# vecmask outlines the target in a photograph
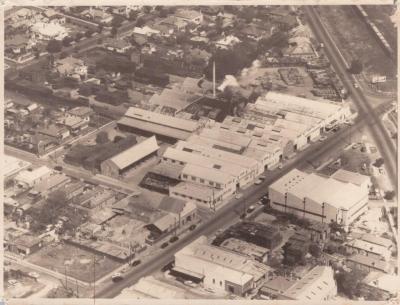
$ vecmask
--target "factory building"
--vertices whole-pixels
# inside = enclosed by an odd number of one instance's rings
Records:
[[[213,290],[217,292],[225,292],[236,295],[243,296],[251,290],[260,286],[270,270],[269,267],[250,258],[228,250],[207,244],[206,236],[202,236],[175,254],[175,265],[171,273],[198,282],[202,282],[204,288]]]
[[[364,187],[354,184],[350,181],[346,182],[331,177],[329,178],[323,177],[313,173],[310,174],[294,169],[269,187],[269,196],[272,208],[282,212],[294,214],[299,217],[303,217],[325,223],[335,222],[346,227],[350,225],[353,221],[367,210],[368,200],[368,192]]]

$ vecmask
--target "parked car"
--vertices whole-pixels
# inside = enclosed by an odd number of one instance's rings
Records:
[[[261,179],[257,179],[254,183],[255,185],[259,185],[263,182],[262,181]]]
[[[326,136],[321,136],[319,140],[321,142],[325,141],[327,138]]]
[[[190,226],[189,229],[189,230],[193,231],[196,227],[196,225],[194,224]]]
[[[27,274],[31,277],[35,278],[36,279],[40,277],[38,273],[34,272],[30,272]]]
[[[168,242],[164,242],[161,246],[162,249],[166,248],[169,244]]]
[[[243,194],[242,193],[238,193],[235,195],[235,199],[239,199],[243,197]]]
[[[247,213],[250,213],[254,211],[255,209],[255,207],[256,206],[252,205],[247,209]]]
[[[54,169],[56,171],[62,171],[63,169],[63,167],[61,166],[55,166]]]
[[[132,266],[134,267],[140,264],[141,264],[141,260],[136,260],[132,262],[131,265]]]
[[[172,237],[171,237],[169,241],[172,243],[178,240],[180,238],[178,236],[174,236]]]
[[[112,281],[117,282],[117,281],[121,281],[123,278],[122,274],[120,273],[114,273],[111,278],[112,278]]]

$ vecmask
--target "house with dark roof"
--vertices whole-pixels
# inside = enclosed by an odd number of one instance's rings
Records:
[[[105,48],[108,50],[122,54],[126,52],[133,47],[132,46],[129,42],[128,42],[123,39],[109,38],[107,38],[104,43]]]
[[[197,206],[191,201],[186,201],[176,198],[165,196],[160,203],[158,208],[173,215],[175,218],[178,226],[182,226],[196,219],[197,211]]]

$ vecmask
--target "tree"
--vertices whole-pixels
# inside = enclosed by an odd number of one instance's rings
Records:
[[[93,35],[94,31],[90,29],[89,29],[85,32],[85,36],[89,38],[90,37]]]
[[[395,191],[386,191],[384,197],[386,200],[392,200],[395,196]]]
[[[119,15],[115,15],[112,20],[111,22],[111,26],[116,28],[120,27],[122,23],[124,20],[124,18],[123,17]]]
[[[112,27],[111,32],[111,36],[115,37],[117,35],[118,29],[116,27]]]
[[[140,27],[144,26],[146,22],[144,18],[140,17],[138,18],[137,18],[136,22],[136,26],[139,27]]]
[[[56,40],[50,40],[47,45],[46,50],[50,53],[52,54],[60,52],[62,48],[61,42]]]
[[[65,36],[62,41],[62,43],[64,47],[68,47],[70,46],[72,41],[73,41],[73,38],[69,36]]]
[[[60,53],[59,58],[62,59],[66,58],[68,55],[68,53],[64,51]]]
[[[378,158],[373,164],[373,166],[377,167],[381,167],[384,163],[384,159],[382,158]]]
[[[360,296],[360,291],[362,280],[366,277],[366,272],[355,268],[350,272],[342,270],[338,270],[335,274],[335,278],[338,286],[338,292],[344,293],[347,296],[352,299],[356,298],[356,297]]]
[[[100,33],[102,32],[104,26],[101,24],[99,24],[97,28],[97,32]]]
[[[64,206],[67,202],[68,201],[67,196],[68,195],[64,192],[66,191],[59,190],[55,190],[55,191],[49,194],[48,199],[47,201],[53,206],[57,208]]]
[[[98,133],[96,137],[96,143],[99,144],[104,144],[108,142],[109,142],[109,140],[107,132],[103,131],[102,131]]]
[[[75,41],[79,42],[78,41],[85,35],[83,33],[79,32],[78,32],[75,37]]]
[[[312,243],[309,248],[310,254],[317,258],[319,258],[321,255],[321,248],[317,245],[319,244],[313,243]]]
[[[129,15],[128,19],[131,21],[137,20],[136,19],[138,15],[138,12],[133,10],[132,9],[129,13]]]
[[[355,59],[353,60],[352,61],[349,70],[350,73],[355,74],[360,74],[362,72],[363,68],[362,62],[360,60],[356,59]]]

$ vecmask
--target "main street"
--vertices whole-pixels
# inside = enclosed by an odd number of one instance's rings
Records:
[[[306,5],[305,10],[308,17],[310,26],[317,39],[324,44],[325,52],[347,90],[351,93],[353,101],[358,109],[359,114],[368,113],[368,118],[369,122],[368,126],[380,152],[385,160],[386,168],[394,188],[397,190],[397,150],[382,122],[380,115],[374,109],[369,100],[362,91],[362,88],[355,88],[353,83],[358,83],[356,79],[348,72],[347,66],[345,61],[332,38],[321,21],[314,7]]]
[[[230,202],[219,209],[212,218],[204,222],[190,234],[171,244],[158,255],[146,260],[146,258],[142,260],[142,264],[132,269],[124,274],[124,280],[119,282],[114,283],[110,280],[97,290],[96,298],[112,298],[116,296],[125,288],[134,284],[141,278],[161,269],[165,265],[172,261],[175,253],[202,235],[210,235],[233,220],[238,220],[242,211],[255,202],[266,193],[268,185],[269,185],[295,168],[300,168],[307,167],[310,161],[319,159],[325,156],[330,156],[332,152],[341,150],[344,146],[348,145],[352,134],[356,132],[371,121],[371,114],[364,112],[356,118],[354,125],[344,128],[335,133],[330,135],[326,141],[314,143],[304,150],[298,153],[296,157],[286,163],[283,169],[279,170],[267,171],[266,178],[259,186],[253,185],[243,192],[243,197],[238,200],[234,199]],[[374,110],[378,115],[383,113],[390,107],[390,103],[381,105]]]

